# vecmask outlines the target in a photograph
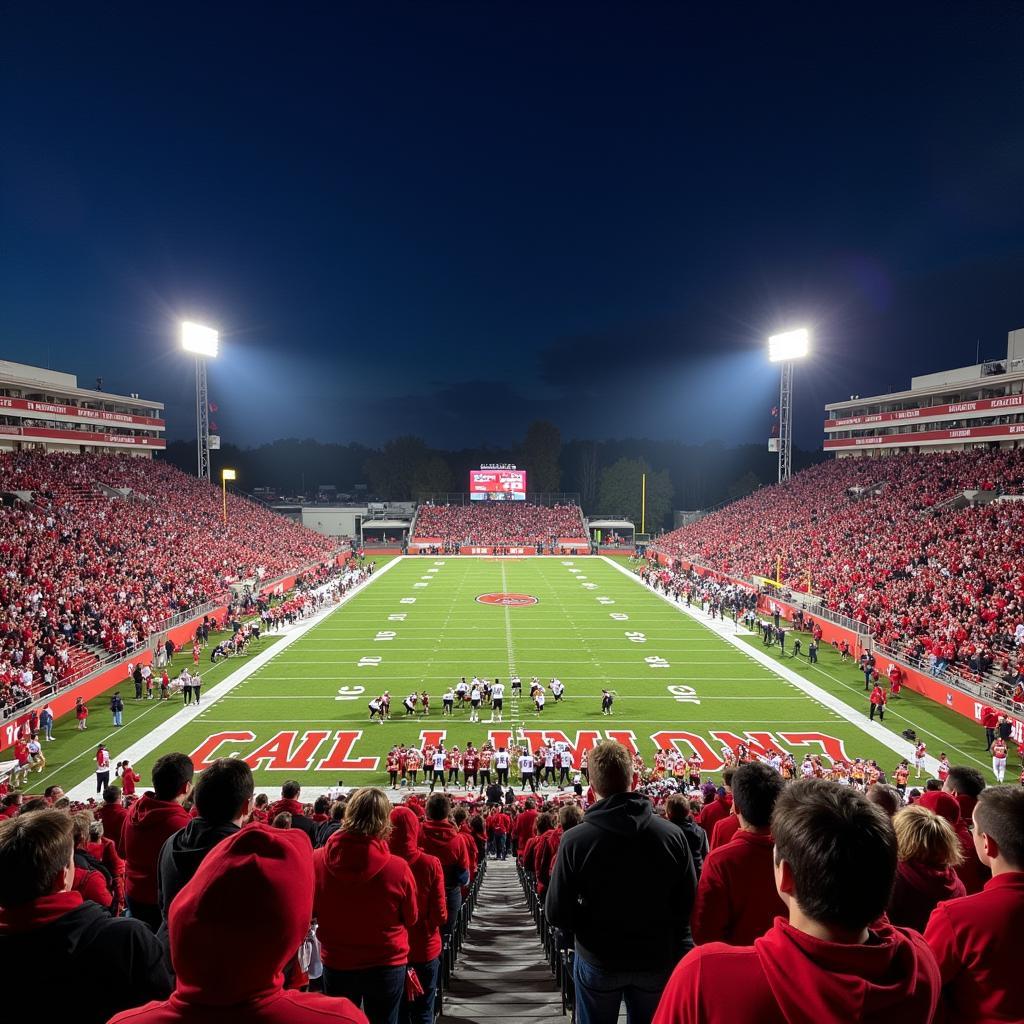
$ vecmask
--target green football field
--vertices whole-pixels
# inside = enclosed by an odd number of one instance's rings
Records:
[[[714,770],[722,745],[741,738],[795,752],[873,758],[888,771],[912,748],[899,735],[909,724],[928,744],[930,756],[946,750],[954,763],[976,764],[991,777],[980,728],[911,692],[893,701],[882,728],[868,726],[866,696],[858,669],[824,647],[818,667],[769,647],[729,623],[711,623],[695,609],[690,614],[644,588],[620,561],[594,557],[505,559],[408,557],[388,562],[362,590],[310,627],[303,623],[281,636],[265,638],[254,652],[204,673],[203,706],[183,709],[179,698],[165,704],[127,700],[124,729],[111,730],[106,696],[95,699],[89,732],[78,735],[70,718],[59,723],[57,741],[47,745],[48,771],[32,777],[32,790],[55,781],[83,797],[94,790],[90,756],[101,739],[109,745],[113,762],[128,755],[145,779],[154,759],[166,751],[185,751],[200,765],[220,756],[245,757],[255,769],[258,786],[271,792],[289,778],[299,779],[308,794],[327,786],[385,782],[384,756],[393,743],[414,744],[443,735],[447,745],[521,740],[564,739],[577,748],[609,734],[633,744],[651,765],[656,745],[674,744],[686,755],[696,748]],[[524,681],[524,697],[516,701],[507,686],[503,721],[470,723],[468,706],[450,718],[441,716],[441,693],[462,676],[507,680],[517,672]],[[549,698],[541,717],[527,696],[531,676],[561,679],[567,691],[562,703]],[[367,701],[387,689],[392,695],[392,720],[369,723]],[[426,689],[431,697],[430,716],[404,717],[402,697]],[[601,689],[615,690],[614,716],[601,715]],[[513,606],[502,603],[500,595],[520,595]]]

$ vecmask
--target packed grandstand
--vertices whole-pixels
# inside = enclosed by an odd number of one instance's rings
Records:
[[[480,501],[467,504],[421,505],[417,511],[413,541],[418,544],[434,544],[446,551],[457,550],[464,545],[542,547],[550,550],[563,542],[587,543],[587,533],[580,507],[574,504],[539,505],[522,501]]]

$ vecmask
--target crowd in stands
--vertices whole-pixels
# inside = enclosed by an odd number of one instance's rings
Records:
[[[654,550],[735,576],[775,578],[780,563],[782,583],[793,591],[810,591],[823,599],[825,608],[866,624],[875,638],[940,672],[951,667],[977,676],[991,670],[1015,671],[1017,650],[1024,645],[1024,501],[995,501],[964,508],[942,505],[966,491],[1014,495],[1024,494],[1024,449],[830,460],[800,473],[784,484],[765,488],[656,540]]]
[[[443,551],[457,551],[460,545],[506,546],[511,545],[553,548],[560,539],[587,539],[580,508],[575,505],[540,506],[522,501],[477,501],[462,505],[421,505],[417,510],[414,539],[440,539]]]
[[[83,646],[117,653],[144,641],[156,623],[225,593],[230,583],[248,579],[271,579],[331,555],[335,543],[241,497],[228,495],[228,523],[224,524],[221,492],[163,462],[121,455],[74,455],[0,452],[0,492],[31,492],[28,501],[13,499],[0,506],[0,699],[17,704],[27,693],[75,677],[96,662]],[[111,498],[99,484],[131,493]]]
[[[761,761],[740,764],[704,800],[679,793],[654,801],[636,783],[635,763],[625,746],[604,740],[590,752],[588,793],[558,805],[491,794],[454,803],[445,793],[411,794],[398,806],[373,787],[305,804],[298,783],[286,781],[277,802],[256,794],[252,771],[242,759],[217,760],[197,778],[185,754],[165,754],[152,766],[152,788],[138,797],[109,786],[99,807],[72,804],[56,786],[39,797],[10,796],[0,811],[0,954],[12,979],[5,1002],[10,1013],[32,1008],[43,993],[51,1015],[92,1022],[262,1021],[432,1022],[442,944],[488,858],[515,856],[524,885],[563,949],[570,950],[577,1022],[613,1024],[624,999],[632,1022],[733,1022],[1006,1022],[1024,1019],[1024,992],[1015,980],[1017,930],[1024,910],[1024,788],[986,786],[976,770],[956,766],[903,807],[884,784],[862,791],[815,778],[788,782]]]

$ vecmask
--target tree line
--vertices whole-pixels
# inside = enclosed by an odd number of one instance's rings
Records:
[[[378,448],[357,444],[324,443],[313,439],[283,439],[248,449],[230,445],[210,454],[215,480],[221,467],[235,468],[239,487],[247,492],[266,487],[282,497],[315,497],[321,484],[336,487],[339,495],[382,500],[416,500],[428,495],[467,492],[470,470],[487,463],[513,463],[527,471],[530,492],[577,493],[587,515],[621,516],[633,520],[639,530],[641,519],[641,478],[646,473],[646,524],[649,533],[672,527],[672,511],[705,509],[742,496],[777,479],[777,457],[760,444],[727,445],[714,441],[698,445],[652,439],[562,440],[559,429],[548,421],[535,421],[517,445],[446,450],[430,447],[421,437],[396,437]],[[186,472],[196,473],[195,441],[173,441],[162,456]],[[794,470],[824,459],[824,453],[794,450]]]

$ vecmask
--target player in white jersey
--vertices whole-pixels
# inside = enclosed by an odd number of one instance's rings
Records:
[[[534,698],[535,706],[535,714],[540,715],[543,711],[546,699],[543,689],[539,689],[536,693]]]
[[[430,786],[430,791],[433,792],[436,782],[440,781],[442,785],[442,789],[446,792],[445,770],[446,753],[442,743],[434,752],[432,761],[433,775]]]
[[[481,693],[479,681],[475,679],[470,694],[470,703],[471,709],[469,719],[470,722],[480,722],[479,711],[481,700]]]
[[[504,685],[496,678],[491,688],[491,702],[492,714],[489,722],[502,721]]]
[[[502,746],[495,752],[493,761],[496,773],[496,780],[498,784],[504,787],[508,787],[509,777],[510,755],[506,748]]]
[[[560,702],[563,698],[565,686],[558,678],[553,678],[550,683],[550,689],[556,703]]]
[[[521,678],[517,674],[513,674],[510,679],[513,697],[517,694],[521,694],[522,686]]]
[[[460,707],[464,704],[469,692],[469,685],[464,677],[462,677],[455,687],[455,695]]]
[[[369,720],[373,721],[376,715],[378,724],[383,724],[383,703],[380,697],[375,697],[368,702],[369,713]]]
[[[525,790],[528,783],[532,792],[536,793],[537,787],[534,771],[534,758],[528,750],[519,756],[518,761],[518,765],[522,782],[521,791]]]
[[[551,785],[555,783],[555,772],[554,768],[555,752],[552,746],[549,745],[544,747],[543,751],[544,771],[543,781],[545,785],[550,781]]]
[[[442,716],[451,716],[453,712],[454,701],[455,697],[453,688],[449,687],[442,696]]]

